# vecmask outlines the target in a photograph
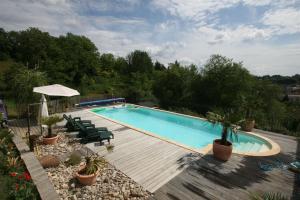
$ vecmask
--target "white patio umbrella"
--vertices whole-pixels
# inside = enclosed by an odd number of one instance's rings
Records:
[[[49,115],[48,110],[46,99],[44,95],[53,96],[57,96],[70,97],[80,95],[80,94],[78,91],[67,87],[59,84],[54,84],[52,85],[43,86],[39,87],[35,87],[33,88],[33,92],[42,94],[41,102],[41,106],[40,117],[47,116]]]
[[[78,91],[67,87],[59,84],[53,84],[55,85],[50,85],[38,87],[35,87],[33,88],[33,92],[44,94],[50,96],[59,96],[70,97],[80,95],[80,93]]]
[[[44,94],[42,94],[41,101],[40,109],[40,113],[41,117],[48,117],[49,115],[48,110],[47,101]]]

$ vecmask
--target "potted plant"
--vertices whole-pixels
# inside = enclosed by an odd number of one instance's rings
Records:
[[[42,120],[42,124],[47,125],[48,129],[48,133],[47,136],[43,137],[43,143],[46,144],[52,145],[56,144],[57,140],[58,140],[58,136],[57,134],[53,134],[53,128],[52,126],[61,121],[62,121],[62,117],[61,119],[58,115],[54,115],[47,117],[43,117]]]
[[[254,85],[249,92],[249,94],[245,96],[242,96],[242,107],[241,105],[242,112],[244,115],[245,119],[241,125],[243,131],[251,132],[253,129],[255,125],[255,115],[257,114],[257,110],[260,108],[263,103],[260,97],[261,96],[259,88],[256,87],[259,87]]]
[[[102,167],[106,164],[105,160],[101,157],[93,156],[88,156],[84,159],[86,160],[85,164],[82,164],[79,169],[76,173],[75,175],[77,179],[81,184],[86,185],[93,185],[96,181],[97,175],[99,174],[101,167]]]
[[[230,157],[232,153],[232,144],[229,140],[228,142],[228,137],[231,136],[232,138],[232,135],[237,133],[238,125],[242,120],[238,121],[233,116],[229,114],[221,115],[211,112],[207,112],[207,118],[209,122],[213,123],[215,125],[221,125],[222,127],[221,139],[218,139],[214,140],[213,145],[213,153],[215,158],[225,161],[227,161]]]
[[[244,112],[245,119],[241,125],[242,130],[249,132],[251,132],[253,129],[255,125],[254,112],[256,108],[257,110],[257,102],[256,98],[252,95],[250,95],[248,96],[243,98],[242,102],[242,106],[241,106],[243,114]]]

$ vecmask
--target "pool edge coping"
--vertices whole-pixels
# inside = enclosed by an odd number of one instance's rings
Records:
[[[149,131],[144,130],[137,128],[125,123],[114,120],[96,113],[92,111],[92,110],[96,108],[100,108],[101,106],[97,106],[98,107],[91,108],[87,108],[87,111],[92,113],[105,119],[124,126],[134,130],[150,136],[167,142],[173,144],[191,151],[205,155],[206,154],[213,149],[213,144],[211,143],[200,149],[192,148],[183,144],[174,141],[157,135]],[[240,130],[243,134],[247,135],[251,135],[255,137],[257,137],[267,142],[271,147],[271,149],[267,151],[263,152],[258,152],[254,153],[248,152],[243,152],[233,151],[234,154],[236,154],[244,156],[270,156],[275,155],[279,153],[281,149],[279,145],[277,143],[266,137],[254,132],[248,132]],[[201,120],[208,121],[207,119],[200,117],[193,116],[174,112],[165,110],[160,110],[162,109],[148,107],[129,103],[125,103],[128,105],[131,105],[159,111],[168,113],[187,117]],[[112,105],[110,106],[102,106],[102,107],[102,108],[107,107],[113,107],[117,105]]]

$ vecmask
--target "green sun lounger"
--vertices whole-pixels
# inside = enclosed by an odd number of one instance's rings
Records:
[[[83,125],[79,122],[75,122],[76,125],[79,129],[79,133],[77,137],[81,138],[82,137],[87,137],[89,135],[93,135],[91,134],[98,133],[99,135],[99,132],[106,132],[109,130],[105,127],[101,127],[89,126],[85,126]]]
[[[82,138],[80,142],[85,143],[99,141],[101,144],[103,140],[107,140],[110,144],[110,140],[115,138],[114,137],[113,133],[107,130],[108,129],[104,127],[100,128],[97,128],[85,127],[78,122],[75,122],[80,129],[79,133],[77,137]]]
[[[77,131],[79,131],[79,128],[75,122],[77,122],[81,124],[86,127],[94,127],[94,126],[91,122],[91,120],[81,120],[81,118],[79,117],[72,118],[70,115],[68,118],[68,116],[64,114],[63,116],[67,121],[66,125],[64,126],[66,127],[68,132]]]

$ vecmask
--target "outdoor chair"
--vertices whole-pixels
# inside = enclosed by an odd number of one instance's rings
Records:
[[[82,138],[81,141],[82,143],[86,143],[90,142],[99,141],[101,144],[103,140],[107,140],[110,144],[110,140],[113,139],[114,139],[114,137],[113,133],[107,130],[108,129],[104,127],[98,128],[85,127],[81,124],[79,122],[75,122],[80,129],[79,133],[77,137]]]
[[[68,132],[77,131],[79,131],[80,130],[76,123],[74,122],[77,122],[81,124],[86,127],[95,127],[94,124],[91,123],[91,120],[81,120],[81,118],[79,117],[72,118],[70,115],[68,118],[68,116],[64,114],[63,117],[63,118],[67,120],[67,124],[66,122],[65,127],[66,127]]]

